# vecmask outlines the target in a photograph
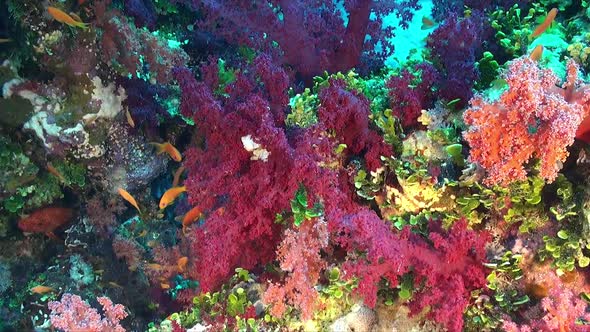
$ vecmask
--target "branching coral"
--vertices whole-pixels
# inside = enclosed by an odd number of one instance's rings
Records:
[[[590,103],[590,94],[585,86],[581,86],[577,78],[577,65],[572,61],[568,61],[568,77],[562,88],[557,87],[559,80],[549,69],[541,69],[530,59],[524,57],[515,60],[511,63],[505,77],[509,87],[496,102],[487,102],[479,95],[471,100],[471,107],[464,113],[464,121],[472,127],[463,135],[471,147],[470,156],[472,161],[478,163],[488,171],[487,184],[508,184],[516,180],[525,180],[527,173],[524,165],[533,157],[540,159],[540,176],[551,182],[557,177],[557,173],[568,155],[567,147],[572,144],[577,130],[584,117],[588,115]]]
[[[388,80],[386,84],[389,91],[390,106],[396,116],[401,119],[401,122],[404,127],[412,126],[417,124],[417,119],[423,109],[427,109],[433,107],[434,89],[434,84],[439,80],[438,73],[433,66],[427,63],[423,63],[416,66],[410,70],[406,69],[402,70],[399,76],[393,76]]]
[[[93,332],[124,332],[125,330],[120,324],[120,320],[124,319],[128,315],[123,305],[119,304],[113,305],[113,303],[108,297],[101,297],[97,298],[98,302],[102,305],[105,317],[101,316],[96,309],[92,308],[87,302],[82,300],[80,296],[67,293],[62,296],[61,301],[53,301],[49,303],[49,308],[52,312],[50,316],[51,322],[53,326],[66,332],[84,331]]]
[[[321,250],[328,246],[328,234],[326,222],[320,219],[305,222],[297,229],[287,230],[278,250],[278,255],[281,262],[281,269],[290,273],[283,285],[270,285],[264,296],[264,301],[273,305],[270,313],[277,317],[281,317],[285,312],[287,303],[293,305],[301,310],[303,319],[311,319],[317,307],[318,293],[314,287],[318,282],[322,271],[327,265],[321,256]]]
[[[184,65],[188,60],[188,55],[180,48],[171,48],[166,40],[147,31],[139,29],[116,9],[107,9],[112,0],[105,0],[94,3],[94,9],[96,16],[96,24],[100,31],[101,50],[100,54],[102,61],[110,66],[123,75],[129,75],[139,77],[149,77],[162,83],[168,82],[172,78],[170,68]]]
[[[343,5],[348,16],[346,25],[340,10],[334,2],[300,0],[296,1],[265,1],[254,3],[250,1],[196,0],[181,1],[204,14],[203,19],[199,21],[199,27],[224,38],[234,45],[251,47],[276,54],[283,63],[293,66],[302,79],[308,80],[326,70],[332,72],[348,70],[360,64],[361,56],[364,50],[370,52],[372,58],[378,57],[383,59],[393,52],[393,46],[387,38],[392,35],[392,27],[382,27],[382,17],[395,12],[401,19],[401,25],[406,28],[413,15],[413,10],[421,8],[417,0],[392,1],[344,1]],[[382,43],[381,52],[377,53],[374,47],[378,42]],[[368,34],[372,38],[364,38]]]
[[[458,107],[463,107],[473,95],[472,90],[474,83],[479,78],[479,73],[475,65],[476,60],[482,52],[481,48],[486,31],[484,16],[481,12],[474,11],[469,18],[460,19],[456,14],[451,14],[449,18],[432,33],[428,37],[427,46],[430,50],[435,67],[439,70],[441,78],[438,84],[438,94],[441,99],[448,101],[459,99]]]

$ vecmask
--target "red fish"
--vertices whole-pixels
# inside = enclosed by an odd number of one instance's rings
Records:
[[[590,116],[587,116],[582,122],[579,126],[576,133],[576,138],[587,143],[590,143]]]
[[[23,218],[18,222],[18,226],[23,232],[38,233],[43,233],[51,237],[55,237],[53,231],[66,224],[72,219],[74,214],[72,209],[57,207],[46,207],[34,211],[34,212],[27,217]]]

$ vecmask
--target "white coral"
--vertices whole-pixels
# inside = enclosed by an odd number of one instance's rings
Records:
[[[123,107],[122,104],[127,97],[124,88],[120,87],[115,91],[115,84],[111,82],[107,86],[103,85],[102,80],[98,77],[94,77],[92,80],[94,88],[91,100],[100,102],[100,108],[99,113],[87,114],[83,117],[84,121],[91,122],[100,118],[112,119],[118,114],[120,113]]]
[[[256,143],[253,139],[251,135],[247,135],[240,138],[244,147],[248,152],[252,152],[253,156],[252,155],[251,160],[261,160],[265,162],[267,161],[270,154],[270,152],[263,148],[262,148],[260,144]]]

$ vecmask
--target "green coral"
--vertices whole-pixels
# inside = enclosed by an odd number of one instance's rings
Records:
[[[5,198],[3,204],[3,208],[7,211],[14,214],[20,213],[23,209],[34,209],[51,203],[63,197],[62,186],[67,186],[84,187],[86,182],[85,176],[86,171],[84,166],[64,161],[59,161],[55,162],[55,168],[61,176],[60,178],[47,172],[40,172],[39,169],[21,149],[18,145],[13,143],[6,138],[0,137],[0,183],[1,193]]]
[[[526,180],[513,183],[509,186],[507,194],[510,200],[510,204],[507,212],[504,217],[505,221],[510,224],[519,223],[519,231],[523,233],[527,233],[543,225],[549,219],[543,210],[542,197],[542,193],[545,183],[541,177],[533,176]],[[498,192],[503,189],[497,188]]]
[[[563,229],[558,231],[556,237],[544,236],[543,238],[545,246],[539,250],[539,256],[541,260],[552,259],[552,266],[555,268],[558,275],[562,275],[575,269],[576,265],[582,268],[587,267],[590,263],[590,258],[587,254],[587,250],[590,249],[590,242],[574,231],[570,231]]]
[[[540,17],[544,17],[545,9],[537,4],[533,4],[527,13],[523,16],[522,9],[516,4],[507,10],[499,8],[490,14],[491,18],[491,26],[496,31],[495,36],[498,42],[509,55],[513,57],[517,57],[526,53],[530,41],[529,37],[537,23],[536,19]]]
[[[311,92],[310,88],[306,88],[303,93],[297,94],[291,97],[289,102],[291,111],[287,116],[285,121],[287,126],[306,128],[318,123],[317,113],[317,109],[319,105],[319,99],[317,94]],[[292,90],[290,92],[292,95]]]
[[[491,52],[487,51],[483,53],[483,57],[477,63],[477,67],[479,71],[480,75],[478,80],[475,85],[475,89],[482,90],[488,88],[492,82],[496,79],[499,73],[500,66],[496,60]]]
[[[402,139],[404,138],[403,131],[400,120],[395,116],[393,115],[393,111],[390,109],[386,109],[383,111],[379,111],[373,112],[372,117],[373,121],[378,128],[383,132],[383,138],[386,143],[392,146],[395,154],[400,154],[403,149],[403,144]]]
[[[294,225],[298,227],[306,220],[310,220],[314,218],[320,217],[323,213],[323,209],[320,203],[316,202],[312,207],[309,207],[308,200],[308,196],[306,191],[304,187],[300,186],[295,195],[294,199],[291,200],[291,210],[293,214],[294,221]]]
[[[519,254],[514,254],[510,251],[506,251],[502,256],[494,258],[489,263],[484,264],[493,271],[486,277],[487,283],[486,287],[494,293],[489,296],[485,295],[482,289],[472,292],[473,304],[468,307],[465,314],[466,318],[465,320],[468,330],[490,330],[498,328],[502,323],[502,317],[507,313],[516,312],[525,304],[530,302],[530,298],[517,287],[517,282],[523,278],[523,272],[520,266],[522,262],[523,256]]]

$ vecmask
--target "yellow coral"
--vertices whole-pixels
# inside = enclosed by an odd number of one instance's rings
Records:
[[[399,179],[401,190],[393,187],[386,187],[387,197],[393,204],[393,214],[397,215],[407,213],[417,213],[425,211],[432,212],[439,212],[451,210],[455,207],[454,195],[447,193],[447,186],[436,188],[433,183],[426,180],[418,181],[411,177],[405,180]]]

